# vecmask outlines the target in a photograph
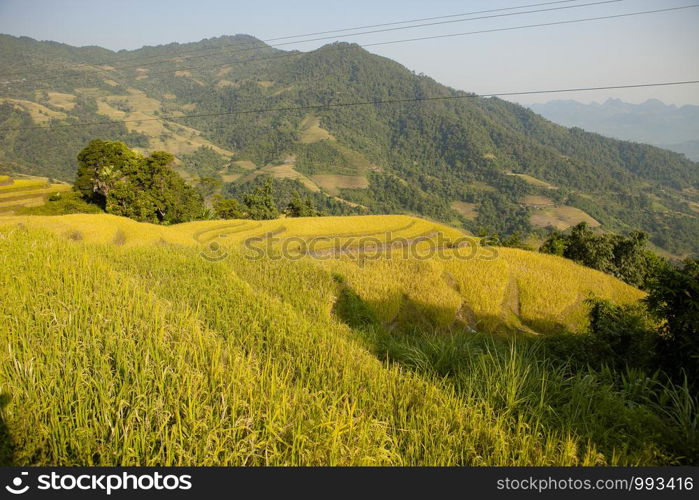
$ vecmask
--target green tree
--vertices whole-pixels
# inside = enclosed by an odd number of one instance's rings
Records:
[[[314,217],[319,215],[319,213],[310,197],[306,196],[302,198],[301,197],[298,192],[293,192],[292,199],[289,203],[285,211],[286,215],[290,217]]]
[[[248,209],[237,200],[233,199],[219,199],[214,203],[214,207],[217,217],[224,219],[243,219],[248,217]]]
[[[553,231],[548,237],[541,246],[539,250],[540,252],[560,256],[564,256],[568,243],[568,238],[559,231]]]
[[[273,192],[273,185],[271,179],[267,179],[264,185],[258,186],[248,193],[243,196],[244,204],[248,207],[249,217],[256,220],[265,220],[279,218],[279,211],[276,204]]]
[[[197,190],[204,199],[208,199],[218,192],[223,184],[220,178],[209,176],[200,176],[196,186]]]
[[[573,227],[569,235],[564,235],[559,232],[553,232],[541,246],[540,252],[563,256],[581,264],[610,274],[632,285],[639,287],[645,287],[650,279],[663,267],[667,266],[667,262],[647,249],[648,235],[640,231],[634,231],[625,236],[609,234],[595,234],[584,221]]]
[[[119,173],[132,171],[141,160],[141,156],[127,147],[124,143],[116,141],[105,141],[97,139],[90,142],[78,155],[78,168],[74,188],[85,200],[100,205],[102,209],[106,207],[106,198],[117,180]]]
[[[641,304],[617,305],[605,300],[590,298],[587,302],[590,307],[590,323],[589,328],[593,341],[587,344],[591,354],[600,362],[608,362],[618,367],[630,366],[655,369],[654,362],[654,341],[657,336],[647,310]]]
[[[657,348],[660,363],[665,371],[681,382],[685,375],[690,383],[695,389],[699,389],[699,259],[686,260],[682,268],[663,268],[649,286],[649,294],[645,301],[650,311],[661,323],[659,331],[660,337]]]
[[[170,224],[199,219],[205,216],[205,209],[200,195],[179,176],[170,166],[175,157],[166,152],[157,151],[146,157],[131,150],[124,143],[98,140],[93,140],[78,156],[78,169],[75,188],[86,201],[102,206],[107,213],[131,218],[143,222]]]

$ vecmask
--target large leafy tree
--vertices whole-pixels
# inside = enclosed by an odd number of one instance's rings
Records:
[[[78,154],[78,167],[75,189],[87,201],[100,205],[108,213],[127,217],[143,222],[170,224],[203,218],[205,209],[200,195],[181,178],[170,166],[174,158],[171,154],[160,151],[153,152],[150,156],[144,156],[130,149],[121,142],[94,140]]]
[[[639,231],[633,231],[627,235],[597,234],[590,229],[584,221],[572,228],[571,232],[567,235],[557,232],[552,233],[540,248],[541,252],[563,256],[586,266],[608,273],[634,286],[647,287],[649,280],[668,264],[647,249],[648,235]]]
[[[657,349],[661,364],[665,371],[681,380],[686,374],[690,383],[695,389],[699,389],[699,259],[690,259],[685,262],[682,268],[667,268],[662,270],[651,283],[649,295],[645,300],[650,311],[661,321],[660,338]]]
[[[264,185],[257,187],[245,195],[243,200],[248,209],[250,219],[262,220],[273,219],[279,217],[279,211],[274,197],[272,179],[267,179]]]

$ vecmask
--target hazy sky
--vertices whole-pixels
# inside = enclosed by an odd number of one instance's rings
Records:
[[[699,80],[699,7],[682,11],[495,33],[473,35],[368,48],[371,52],[395,59],[412,70],[427,74],[440,82],[462,90],[485,93],[685,80]],[[0,32],[77,45],[97,45],[115,50],[174,42],[189,42],[227,34],[246,33],[262,39],[373,24],[540,3],[546,0],[429,0],[374,1],[358,0],[266,1],[262,2],[199,0],[136,1],[64,0],[0,0]],[[352,37],[338,36],[338,40],[367,43],[434,35],[491,29],[697,4],[699,0],[624,0],[619,2],[541,13],[516,15]],[[674,104],[699,104],[699,85],[631,90],[600,91],[577,94],[555,94],[510,99],[524,103],[573,98],[587,102],[616,97],[632,102],[640,102],[652,97]],[[309,51],[332,40],[279,47]],[[564,6],[589,3],[596,0],[581,0],[557,5]],[[523,9],[528,10],[556,7],[552,5]]]

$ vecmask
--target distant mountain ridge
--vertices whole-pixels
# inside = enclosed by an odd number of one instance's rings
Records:
[[[699,253],[699,166],[678,154],[644,144],[626,142],[556,125],[522,106],[497,98],[481,98],[442,85],[427,76],[418,75],[392,60],[371,54],[355,44],[333,43],[310,52],[280,51],[246,34],[117,52],[95,47],[75,47],[0,34],[0,173],[21,173],[73,180],[76,154],[93,138],[120,140],[140,150],[166,149],[177,157],[177,168],[195,184],[200,177],[213,177],[222,183],[221,193],[233,196],[270,176],[285,189],[310,192],[331,213],[416,213],[481,233],[542,235],[550,227],[564,228],[583,220],[594,220],[608,231],[646,230],[655,244],[679,256]],[[439,96],[458,99],[309,109],[318,105]],[[46,129],[30,128],[45,124],[77,126]],[[250,110],[280,108],[285,111],[254,112]],[[109,125],[80,125],[115,120]]]
[[[687,155],[692,160],[699,161],[699,106],[693,105],[676,106],[672,104],[668,105],[656,99],[650,99],[640,104],[626,103],[619,99],[609,99],[602,103],[595,102],[587,104],[572,100],[556,100],[529,106],[532,110],[550,120],[568,127],[579,127],[589,131],[620,139],[648,143]]]

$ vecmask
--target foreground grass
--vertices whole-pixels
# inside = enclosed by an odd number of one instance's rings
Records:
[[[457,465],[569,465],[673,463],[682,459],[682,450],[673,444],[683,432],[672,418],[618,389],[602,374],[570,374],[562,364],[546,360],[530,343],[509,344],[473,333],[433,330],[391,332],[377,316],[377,307],[355,290],[353,282],[369,275],[351,275],[346,261],[331,269],[312,261],[250,261],[231,249],[230,257],[217,263],[202,259],[198,248],[167,244],[138,247],[87,243],[41,231],[14,226],[0,229],[0,409],[0,457],[5,464],[172,465]]]

